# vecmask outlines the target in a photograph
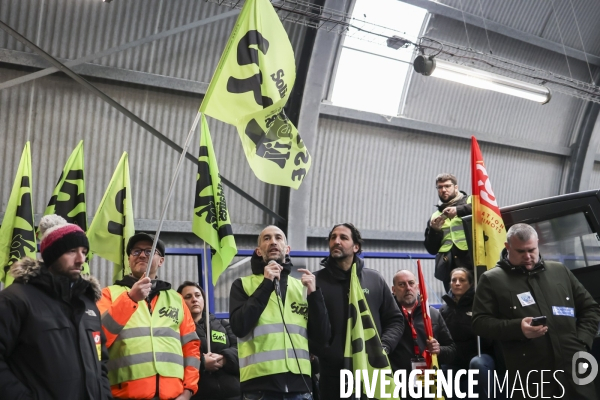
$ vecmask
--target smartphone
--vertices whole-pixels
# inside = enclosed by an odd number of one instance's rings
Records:
[[[547,320],[546,316],[541,316],[537,317],[534,317],[531,322],[530,325],[533,326],[537,326],[546,325],[546,320]]]

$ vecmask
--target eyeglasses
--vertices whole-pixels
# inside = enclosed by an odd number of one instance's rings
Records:
[[[444,189],[449,189],[454,186],[456,185],[453,184],[449,184],[445,185],[442,185],[436,186],[437,190],[440,191]]]
[[[150,257],[151,253],[151,249],[133,249],[130,254],[135,257],[141,256],[139,255],[142,253],[143,253],[147,256],[145,257]],[[157,249],[156,251],[155,249],[155,254],[160,254]]]

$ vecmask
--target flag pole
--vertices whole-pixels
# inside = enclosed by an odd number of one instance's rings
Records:
[[[206,246],[206,241],[203,241],[203,270],[205,294],[204,298],[205,304],[205,316],[207,352],[211,352],[210,341],[211,341],[210,330],[209,307],[208,284],[209,284],[208,277],[208,262]]]
[[[148,260],[147,270],[145,274],[146,278],[149,274],[154,254],[156,250],[157,243],[167,211],[170,200],[174,191],[175,185],[182,165],[187,153],[194,131],[195,131],[200,120],[201,115],[200,111],[198,111],[193,123],[192,127],[189,132],[180,157],[168,192],[166,201],[163,207],[157,230],[156,231],[154,240],[151,251],[151,255]]]

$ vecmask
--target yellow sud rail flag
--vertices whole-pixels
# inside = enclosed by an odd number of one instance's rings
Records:
[[[222,185],[219,174],[218,167],[206,118],[202,115],[200,147],[196,192],[192,229],[195,234],[211,246],[216,252],[212,259],[212,281],[215,286],[221,273],[226,269],[237,252],[235,241],[233,234]]]
[[[128,154],[124,152],[117,166],[87,233],[90,244],[90,252],[114,263],[113,276],[113,282],[131,273],[125,249],[129,238],[135,234],[133,210],[128,159]]]
[[[344,354],[344,368],[354,372],[361,369],[362,391],[369,399],[391,398],[395,400],[400,399],[391,397],[394,391],[393,372],[388,358],[384,350],[371,313],[358,277],[356,271],[356,263],[352,265],[349,299],[349,307]],[[385,387],[386,397],[381,397],[381,387]],[[383,380],[387,381],[387,387],[382,384]],[[368,379],[363,379],[366,372]],[[387,375],[380,372],[389,371]],[[354,395],[350,397],[362,397]],[[374,375],[375,379],[371,380]]]
[[[482,155],[476,138],[472,135],[471,158],[472,184],[473,201],[472,199],[472,229],[474,264],[476,266],[484,266],[488,269],[493,268],[498,261],[506,239],[506,229],[487,173]]]
[[[248,161],[252,170],[259,179],[268,183],[298,189],[311,165],[311,157],[296,129],[284,112],[283,108],[287,102],[293,87],[296,74],[293,50],[286,33],[273,7],[268,0],[247,0],[238,18],[200,108],[200,112],[222,121],[236,126]]]
[[[15,179],[0,229],[0,280],[4,282],[5,287],[10,285],[14,279],[8,272],[12,264],[26,256],[36,259],[37,247],[35,233],[32,200],[32,176],[30,142],[27,142],[23,151]]]
[[[84,175],[84,162],[83,139],[73,151],[66,163],[53,192],[50,200],[45,210],[44,215],[56,214],[61,216],[69,223],[76,224],[86,232],[88,227],[87,220]],[[82,273],[90,273],[87,261],[83,266]]]

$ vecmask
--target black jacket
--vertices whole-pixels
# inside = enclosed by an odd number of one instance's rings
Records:
[[[457,267],[464,267],[473,271],[473,263],[469,251],[463,251],[454,246],[449,252],[439,253],[439,250],[442,244],[443,232],[434,230],[430,227],[431,217],[426,225],[424,245],[429,254],[436,255],[435,267],[435,277],[444,283],[446,290],[449,290],[450,274],[451,270]],[[472,214],[472,205],[467,203],[468,195],[461,191],[463,198],[453,204],[442,203],[436,206],[439,212],[443,212],[445,208],[452,206],[456,207],[457,212],[457,216],[461,218]]]
[[[473,300],[475,291],[473,286],[456,302],[451,292],[442,297],[446,304],[441,307],[439,311],[443,318],[456,346],[456,355],[452,365],[455,369],[468,369],[471,358],[478,356],[477,343],[477,335],[473,332],[472,325],[472,310]],[[481,352],[489,355],[494,356],[494,351],[492,341],[485,338],[481,338]]]
[[[441,315],[437,309],[430,307],[430,313],[433,331],[433,335],[440,345],[440,353],[438,357],[438,364],[451,364],[454,360],[456,352],[456,347],[448,329]],[[394,350],[389,356],[393,371],[400,370],[406,370],[408,375],[411,370],[411,358],[415,357],[414,344],[412,336],[412,331],[407,323],[401,338],[398,344]],[[420,304],[413,310],[412,319],[417,335],[417,340],[421,356],[426,347],[426,342],[427,338],[425,332],[422,309]]]
[[[82,399],[97,400],[112,399],[105,362],[109,359],[101,327],[100,313],[95,303],[100,297],[100,287],[95,279],[85,280],[81,278],[72,284],[66,277],[51,274],[46,266],[26,257],[12,266],[10,272],[15,278],[14,283],[0,293],[0,397],[4,399]],[[101,339],[98,348],[93,337]]]
[[[324,394],[323,398],[331,399],[329,393],[339,393],[339,374],[344,364],[344,353],[348,315],[349,294],[351,270],[345,271],[339,268],[333,259],[327,257],[320,264],[325,268],[315,272],[317,285],[323,292],[328,313],[331,336],[329,340],[321,339],[310,342],[311,350],[319,357],[321,372],[320,388]],[[365,267],[362,259],[355,257],[357,273],[383,346],[391,351],[396,345],[402,334],[404,327],[404,319],[392,296],[390,288],[379,272]]]
[[[208,351],[206,336],[206,331],[205,316],[196,324],[196,331],[201,341],[201,377],[198,392],[191,399],[223,399],[233,397],[240,397],[239,365],[237,345],[237,338],[233,333],[227,320],[221,320],[216,318],[213,314],[209,314],[210,318],[211,342],[211,352],[223,355],[226,361],[224,367],[214,372],[205,371],[204,356]]]
[[[270,296],[274,289],[272,280],[265,279],[250,297],[244,291],[241,279],[236,279],[233,284],[230,293],[230,322],[232,331],[238,338],[246,336],[256,325],[262,313],[266,307]],[[291,392],[306,392],[311,390],[311,377],[307,375],[302,376],[291,373],[284,373],[265,376],[249,380],[241,383],[242,392],[254,391]],[[308,321],[307,330],[309,340],[326,340],[330,336],[329,325],[322,322],[329,319],[322,292],[317,281],[317,290],[307,296],[308,308]],[[283,269],[281,273],[280,286],[281,297],[284,304],[287,290],[287,282],[292,266],[290,259],[286,255],[286,262],[282,265]],[[251,261],[252,273],[256,275],[264,275],[265,262],[254,252]]]

